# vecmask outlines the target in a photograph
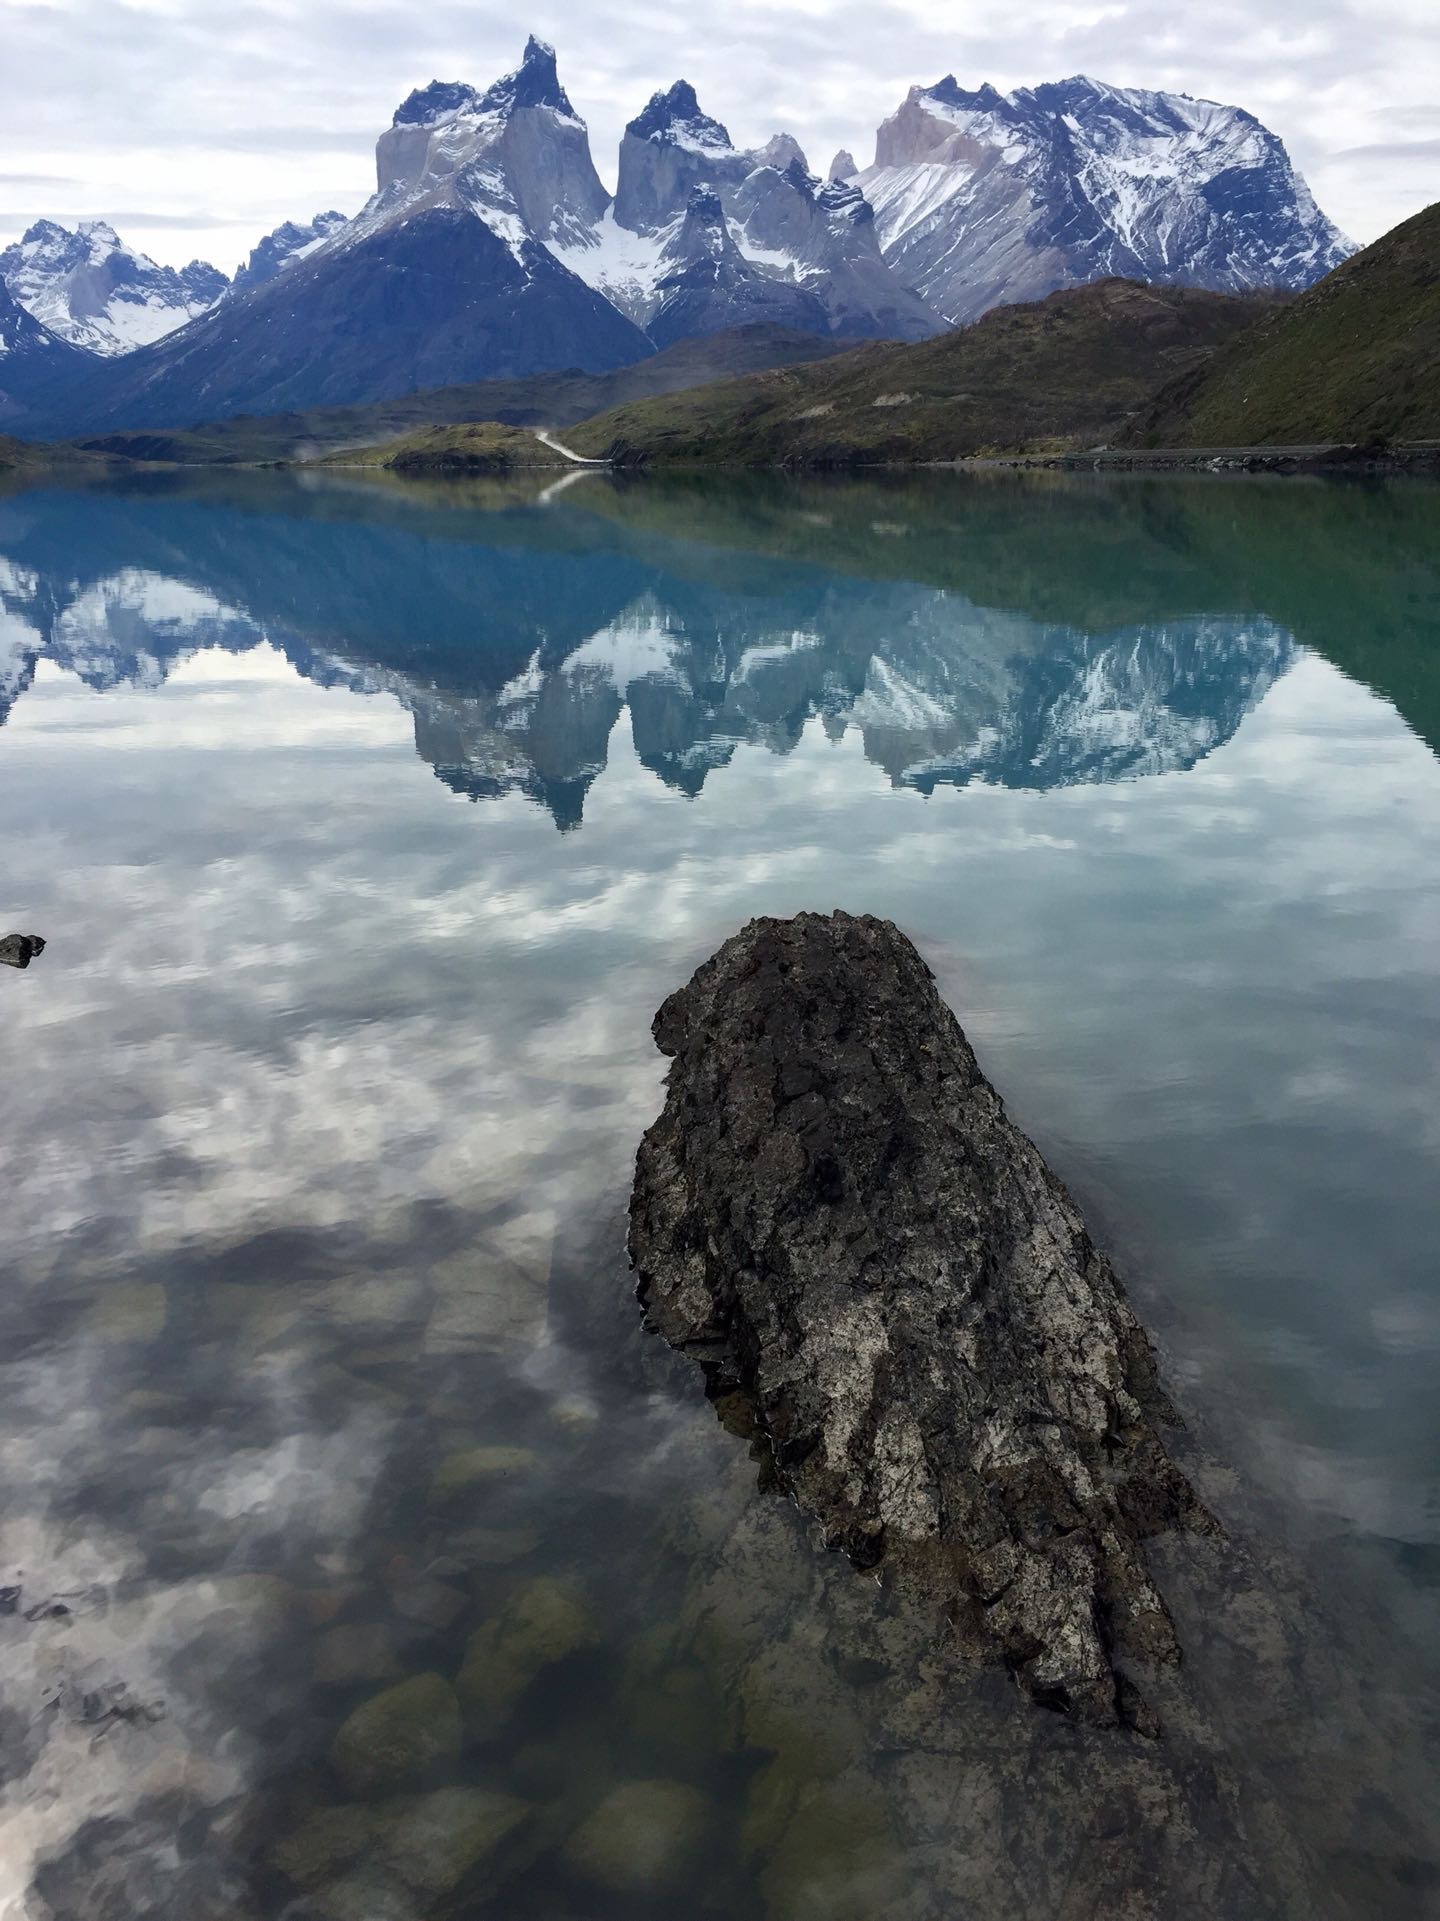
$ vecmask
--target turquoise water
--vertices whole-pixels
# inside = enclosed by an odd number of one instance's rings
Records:
[[[1440,493],[1293,481],[752,480],[398,491],[239,475],[0,495],[0,929],[44,934],[45,955],[2,981],[7,1199],[0,1348],[0,1670],[0,1915],[22,1917],[732,1917],[1171,1914],[1420,1916],[1440,1912],[1440,1501],[1437,1043],[1440,1039]],[[817,1552],[683,1368],[638,1327],[622,1250],[633,1151],[662,1096],[649,1022],[662,997],[746,917],[836,905],[893,916],[922,947],[996,1086],[1077,1195],[1161,1343],[1195,1469],[1234,1547],[1156,1549],[1188,1655],[1165,1740],[1085,1735],[944,1656],[944,1632]]]

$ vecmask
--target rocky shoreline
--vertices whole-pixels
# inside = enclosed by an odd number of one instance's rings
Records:
[[[1440,473],[1440,443],[1395,444],[1376,442],[1360,444],[1334,443],[1287,447],[1104,448],[1047,455],[998,456],[961,462],[966,467],[1058,470],[1072,472],[1138,472],[1159,473],[1200,472],[1327,476],[1432,476]]]

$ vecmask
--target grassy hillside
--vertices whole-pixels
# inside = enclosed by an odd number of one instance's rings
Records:
[[[244,415],[188,430],[109,434],[77,443],[88,449],[137,460],[185,464],[246,464],[316,458],[346,449],[373,447],[435,424],[488,421],[517,426],[565,427],[604,410],[736,374],[821,359],[842,351],[836,341],[759,323],[678,344],[652,358],[601,376],[574,371],[421,390],[394,400],[262,417]]]
[[[383,468],[399,473],[460,474],[505,473],[521,467],[570,467],[564,456],[546,448],[531,429],[490,422],[431,425],[379,446],[344,451],[327,457],[324,466]]]
[[[27,471],[45,464],[45,449],[15,439],[7,435],[0,434],[0,471]]]
[[[1359,442],[1381,437],[1397,440],[1440,440],[1440,207],[1439,202],[1375,242],[1297,299],[1163,390],[1127,436],[1136,445],[1187,447]]]
[[[625,462],[830,465],[949,460],[989,451],[1050,451],[1110,439],[1171,377],[1204,359],[1273,304],[1269,296],[1238,297],[1110,280],[1054,294],[1041,302],[995,309],[972,326],[914,345],[870,344],[823,363],[774,371],[617,408],[570,430],[566,438],[579,452]]]
[[[0,433],[0,474],[9,475],[38,472],[57,467],[88,469],[103,474],[107,465],[105,461],[67,446],[23,441]]]

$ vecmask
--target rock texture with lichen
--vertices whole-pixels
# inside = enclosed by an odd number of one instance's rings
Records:
[[[1147,1568],[1143,1541],[1168,1528],[1213,1526],[1166,1450],[1161,1429],[1175,1418],[1158,1383],[1153,1349],[1070,1195],[1005,1110],[914,946],[889,922],[839,913],[750,922],[661,1007],[653,1031],[672,1063],[665,1108],[638,1153],[629,1239],[650,1323],[703,1366],[712,1396],[741,1395],[780,1487],[820,1524],[825,1542],[933,1607],[966,1644],[996,1652],[1033,1699],[1095,1725],[1154,1722],[1125,1663],[1178,1660],[1172,1620]]]

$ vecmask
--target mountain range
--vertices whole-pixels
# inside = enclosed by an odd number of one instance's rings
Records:
[[[376,190],[359,215],[285,224],[260,243],[232,281],[200,262],[177,274],[129,251],[103,223],[39,223],[0,257],[0,275],[14,302],[83,360],[36,354],[0,362],[0,423],[33,436],[188,425],[198,420],[391,398],[424,387],[574,368],[593,374],[637,362],[662,347],[740,326],[767,325],[838,339],[919,341],[988,309],[1112,274],[1225,290],[1308,286],[1344,257],[1348,245],[1319,211],[1277,138],[1241,109],[1077,79],[1003,95],[988,86],[968,94],[951,78],[912,93],[878,133],[875,165],[858,173],[842,152],[822,179],[789,134],[741,149],[684,80],[656,94],[624,130],[613,196],[595,171],[586,127],[560,80],[553,48],[531,37],[519,66],[486,89],[437,80],[404,99],[376,146]]]

